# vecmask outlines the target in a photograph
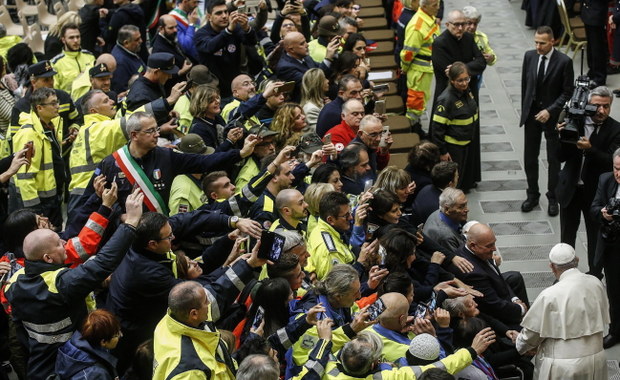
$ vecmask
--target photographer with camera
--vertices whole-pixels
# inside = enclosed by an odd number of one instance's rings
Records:
[[[587,103],[579,107],[569,106],[565,121],[558,125],[561,143],[559,155],[559,161],[566,163],[560,172],[556,192],[560,208],[561,242],[574,246],[582,212],[585,220],[587,236],[589,274],[602,278],[602,262],[595,262],[595,256],[599,226],[595,218],[590,217],[590,207],[596,193],[596,185],[601,174],[611,170],[612,155],[616,149],[620,147],[620,123],[609,116],[613,97],[611,92],[607,87],[601,86],[589,91],[586,86],[582,103]],[[577,108],[585,108],[585,112],[572,111]],[[564,139],[571,134],[575,136],[570,140]],[[576,89],[576,93],[581,89]]]
[[[598,221],[600,228],[598,236],[595,261],[601,261],[605,272],[607,295],[609,300],[611,321],[608,335],[604,338],[603,347],[609,348],[620,342],[620,257],[617,253],[620,248],[620,205],[620,148],[613,153],[613,171],[601,175],[598,182],[598,187],[590,211],[592,219]]]

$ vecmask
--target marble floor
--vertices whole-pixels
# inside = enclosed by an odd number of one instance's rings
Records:
[[[543,196],[539,207],[527,214],[520,211],[520,206],[526,195],[526,179],[523,167],[523,131],[517,126],[520,113],[521,69],[524,52],[533,48],[534,30],[524,26],[525,12],[520,9],[521,0],[446,0],[446,12],[469,4],[474,6],[483,14],[479,29],[488,35],[490,42],[498,57],[497,63],[493,66],[488,66],[484,73],[484,82],[480,92],[482,159],[482,182],[469,195],[469,219],[489,223],[497,234],[497,247],[503,258],[502,271],[517,270],[523,272],[531,302],[542,290],[553,283],[554,278],[549,270],[547,256],[550,248],[560,240],[560,228],[559,217],[549,217],[547,213],[547,200]],[[578,236],[576,251],[580,259],[580,269],[586,270],[587,263],[585,230],[582,223]],[[610,378],[620,379],[617,360],[620,356],[620,346],[606,350],[610,363]],[[540,189],[546,189],[546,162],[543,142],[540,162],[541,168]],[[608,76],[607,84],[612,89],[620,87],[620,75]],[[620,107],[616,102],[612,107],[612,117],[619,119]],[[576,76],[580,70],[579,53],[574,63]]]

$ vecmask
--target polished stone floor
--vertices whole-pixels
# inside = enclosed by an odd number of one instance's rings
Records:
[[[469,195],[469,220],[476,220],[490,224],[497,235],[497,247],[503,258],[502,271],[517,270],[522,272],[528,288],[528,293],[531,302],[546,287],[552,284],[554,279],[549,270],[547,256],[550,248],[560,240],[559,217],[549,217],[547,213],[547,200],[542,196],[540,205],[528,214],[520,212],[520,206],[525,197],[526,184],[523,166],[523,130],[517,126],[520,113],[521,69],[524,51],[533,48],[533,30],[524,26],[525,12],[520,9],[521,0],[471,0],[464,2],[460,0],[446,0],[446,15],[449,10],[472,4],[483,14],[479,28],[489,36],[490,42],[498,57],[497,63],[484,71],[484,83],[480,91],[482,167],[482,182]],[[587,270],[586,239],[583,224],[579,231],[576,250],[580,259],[580,269]],[[610,378],[620,379],[617,360],[620,356],[620,346],[606,351],[610,360]],[[546,162],[543,142],[540,161],[541,168],[540,189],[546,189]],[[620,87],[620,75],[608,76],[607,85],[612,89]],[[620,107],[617,103],[612,105],[612,117],[620,118]],[[580,69],[579,53],[574,63],[576,76]]]

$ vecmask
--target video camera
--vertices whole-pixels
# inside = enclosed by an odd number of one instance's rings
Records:
[[[580,75],[575,82],[575,89],[570,100],[566,104],[564,109],[566,126],[559,133],[561,142],[576,144],[580,137],[584,135],[584,126],[586,116],[593,116],[596,112],[598,108],[594,105],[588,104],[588,97],[593,85],[587,75]]]
[[[612,241],[616,239],[620,234],[620,199],[614,198],[609,199],[608,203],[605,207],[608,214],[612,217],[612,221],[610,221],[603,225],[601,229],[601,234],[603,238],[607,241]]]

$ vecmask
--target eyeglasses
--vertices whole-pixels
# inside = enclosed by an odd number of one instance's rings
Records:
[[[282,27],[285,28],[294,28],[296,27],[295,24],[291,23],[286,23],[288,24],[282,24]]]
[[[175,237],[173,233],[171,231],[170,235],[169,235],[165,237],[160,239],[156,239],[156,241],[160,241],[167,240],[171,241],[174,240]]]
[[[469,83],[471,79],[471,77],[467,76],[469,77],[458,79],[455,80],[456,83]]]
[[[150,135],[155,133],[159,133],[161,129],[160,127],[154,127],[156,128],[151,128],[143,131],[139,131],[137,132],[142,132]]]
[[[335,217],[339,218],[343,218],[348,219],[352,217],[352,213],[350,211],[345,214],[343,215],[338,215]]]
[[[42,106],[59,106],[59,102],[57,101],[54,102],[44,103],[39,104]]]
[[[460,22],[454,23],[450,22],[450,24],[458,28],[461,28],[467,25],[469,23],[465,22]]]
[[[476,21],[470,21],[466,22],[466,25],[478,25],[478,22]]]
[[[365,134],[372,138],[376,138],[380,136],[383,132],[384,131],[378,132],[369,133],[365,131],[361,131]]]

